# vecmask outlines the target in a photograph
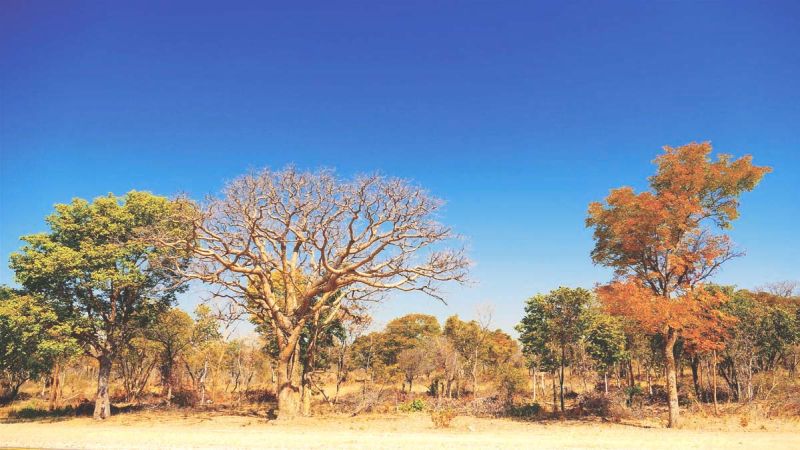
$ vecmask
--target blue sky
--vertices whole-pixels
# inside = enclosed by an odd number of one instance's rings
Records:
[[[448,288],[448,306],[412,295],[395,295],[375,311],[378,323],[411,310],[473,317],[477,304],[494,304],[494,324],[509,330],[520,317],[524,298],[560,285],[587,286],[609,279],[609,272],[590,263],[591,233],[583,226],[587,205],[621,184],[643,188],[660,147],[710,139],[719,152],[754,155],[755,162],[775,168],[755,191],[743,197],[742,216],[730,234],[748,255],[726,265],[716,280],[749,288],[770,281],[800,278],[800,239],[797,234],[800,211],[800,7],[797,2],[449,2],[274,3],[132,2],[5,2],[0,7],[0,258],[19,248],[19,235],[46,230],[43,219],[55,203],[136,189],[170,195],[185,191],[195,198],[219,191],[224,182],[252,168],[295,164],[304,168],[333,167],[343,176],[372,171],[411,178],[448,202],[442,219],[466,237],[473,261],[475,285]],[[0,283],[11,283],[13,276],[4,263],[0,269]]]

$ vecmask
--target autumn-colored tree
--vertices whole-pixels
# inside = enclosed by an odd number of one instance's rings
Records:
[[[441,334],[441,328],[436,317],[429,315],[415,313],[396,318],[389,322],[386,327],[384,333],[385,338],[382,344],[381,351],[385,365],[393,365],[397,363],[398,356],[402,351],[420,346],[426,341]]]
[[[708,323],[708,317],[724,299],[723,293],[702,289],[702,284],[712,276],[724,262],[741,255],[723,232],[737,218],[740,194],[753,189],[770,169],[753,165],[750,155],[735,160],[730,155],[719,155],[716,161],[711,159],[712,146],[708,143],[692,143],[675,148],[667,147],[655,161],[658,170],[649,180],[650,190],[636,194],[631,187],[615,188],[603,202],[590,203],[586,225],[594,230],[595,246],[591,254],[594,263],[614,268],[615,280],[597,290],[610,311],[636,319],[645,330],[663,334],[669,404],[669,427],[678,426],[678,404],[675,359],[673,349],[680,333],[699,333]]]

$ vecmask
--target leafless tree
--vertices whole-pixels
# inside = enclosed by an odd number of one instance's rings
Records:
[[[447,246],[455,237],[451,230],[437,221],[436,215],[443,203],[422,189],[404,180],[376,175],[362,176],[346,181],[338,179],[331,171],[303,172],[291,167],[281,171],[264,170],[245,175],[227,184],[221,196],[197,205],[188,201],[177,220],[191,220],[195,233],[190,241],[161,236],[160,240],[174,246],[187,246],[194,254],[194,262],[187,267],[176,268],[186,277],[216,286],[216,294],[230,300],[274,330],[278,348],[278,415],[282,418],[294,417],[299,410],[296,362],[298,343],[303,327],[311,320],[333,320],[341,308],[354,307],[389,291],[419,291],[441,300],[440,281],[464,281],[469,263],[462,249]]]

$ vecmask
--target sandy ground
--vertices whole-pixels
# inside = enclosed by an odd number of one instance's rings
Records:
[[[606,423],[576,422],[529,423],[503,419],[456,418],[450,429],[434,429],[427,414],[384,416],[306,418],[290,423],[267,421],[258,417],[224,416],[139,415],[121,415],[99,423],[87,418],[52,421],[0,423],[0,447],[71,448],[348,448],[580,448],[596,449],[617,448],[641,449],[738,448],[769,448],[773,450],[800,448],[800,432],[795,428],[723,431],[673,430]]]

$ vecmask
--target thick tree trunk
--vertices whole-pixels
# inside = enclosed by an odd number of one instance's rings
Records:
[[[678,421],[679,415],[679,408],[677,384],[676,363],[674,353],[674,347],[678,337],[678,331],[668,326],[665,338],[664,349],[664,356],[666,364],[666,374],[669,414],[668,428],[676,428],[680,425]]]
[[[277,384],[277,398],[278,402],[277,413],[278,420],[290,420],[296,417],[300,413],[299,390],[295,383],[294,376],[294,364],[291,364],[291,355],[288,357],[280,357],[278,363],[276,378]]]
[[[98,359],[99,363],[98,378],[98,385],[94,413],[93,415],[94,419],[105,419],[111,416],[111,409],[109,393],[110,376],[112,365],[112,358],[108,355],[101,355]]]

